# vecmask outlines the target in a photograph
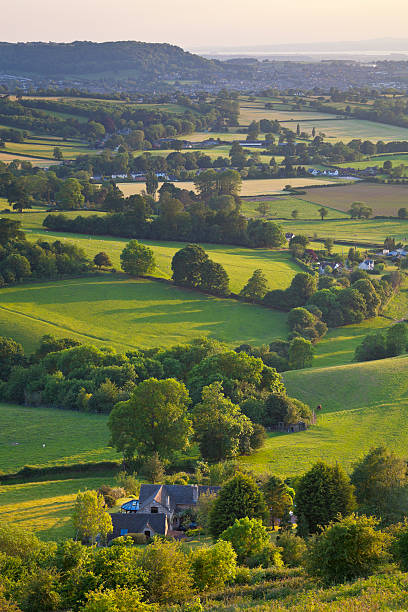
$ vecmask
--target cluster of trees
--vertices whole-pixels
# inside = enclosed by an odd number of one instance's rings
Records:
[[[316,277],[306,273],[299,273],[293,279],[290,287],[286,290],[275,290],[267,293],[263,301],[269,306],[284,310],[296,309],[296,313],[290,315],[292,330],[300,333],[305,329],[307,338],[317,338],[324,334],[327,329],[319,324],[319,320],[331,327],[335,327],[360,322],[367,318],[376,316],[381,308],[389,299],[393,292],[398,289],[401,282],[401,276],[399,272],[394,272],[383,276],[379,279],[374,278],[363,271],[357,269],[351,273],[350,277],[340,277],[336,280],[331,277],[327,287],[318,289]],[[305,313],[305,308],[297,309],[304,306],[310,314]]]
[[[177,113],[167,111],[160,107],[145,107],[133,104],[128,100],[122,103],[93,99],[59,100],[36,97],[12,99],[5,97],[0,100],[0,116],[2,125],[69,138],[82,138],[94,143],[98,142],[111,149],[121,147],[125,150],[149,150],[164,138],[171,139],[197,130],[202,131],[210,129],[221,130],[227,125],[235,125],[239,114],[239,107],[237,101],[221,94],[211,101],[205,99],[193,104],[187,97],[179,96],[177,103],[183,108]]]
[[[129,460],[137,459],[143,461],[157,453],[161,459],[170,459],[177,450],[184,450],[193,440],[197,441],[204,459],[214,461],[249,452],[263,443],[264,427],[273,427],[279,423],[291,424],[300,420],[311,422],[311,410],[293,398],[287,398],[281,375],[261,359],[241,350],[232,351],[218,341],[203,339],[197,340],[188,345],[162,349],[135,350],[121,355],[107,347],[102,349],[80,344],[70,338],[56,339],[51,336],[44,336],[37,351],[30,357],[25,356],[21,345],[8,338],[2,338],[0,343],[1,399],[22,404],[40,405],[91,412],[110,413],[109,423],[113,445]],[[289,346],[289,360],[295,349]]]
[[[368,361],[398,356],[405,352],[408,348],[408,326],[406,322],[400,322],[384,330],[377,331],[366,336],[360,345],[356,347],[355,354],[355,361]]]
[[[33,243],[26,240],[25,235],[20,229],[21,222],[7,219],[0,219],[0,286],[8,285],[31,278],[53,279],[62,275],[73,274],[81,274],[91,269],[91,265],[83,250],[74,245],[57,241],[51,243],[39,240]]]
[[[159,200],[157,204],[148,196],[132,196],[124,199],[117,188],[105,205],[121,211],[104,216],[99,215],[79,216],[73,219],[67,217],[62,214],[50,214],[44,219],[43,226],[56,231],[86,233],[92,235],[110,235],[137,238],[199,242],[224,243],[267,248],[282,247],[285,243],[285,238],[281,227],[272,221],[258,220],[249,220],[239,213],[239,200],[236,195],[229,193],[214,194],[212,184],[208,184],[208,192],[201,194],[199,199],[184,190],[179,190],[170,184],[161,187]],[[227,190],[232,188],[226,183],[226,187],[220,189]],[[202,183],[202,190],[207,189],[207,184]]]
[[[200,245],[190,244],[177,252],[174,256],[171,264],[173,281],[178,285],[199,290],[217,295],[225,296],[229,294],[229,278],[223,266],[211,260]]]

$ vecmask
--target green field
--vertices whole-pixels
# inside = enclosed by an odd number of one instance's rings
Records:
[[[366,203],[373,209],[373,215],[387,215],[396,216],[400,207],[408,206],[408,185],[392,185],[357,182],[356,183],[328,188],[310,189],[306,189],[305,199],[320,205],[326,205],[344,211],[348,211],[352,203],[357,201]]]
[[[119,460],[119,456],[113,449],[107,447],[108,437],[108,430],[106,425],[107,417],[102,415],[90,414],[64,410],[25,407],[0,403],[0,464],[1,470],[11,472],[21,469],[24,465],[49,466],[108,460]]]
[[[377,166],[382,167],[385,161],[392,161],[393,167],[400,165],[408,165],[408,153],[396,153],[394,154],[389,154],[375,155],[361,161],[350,162],[346,162],[338,165],[340,167],[351,167],[357,169],[364,169],[368,167],[372,167]]]
[[[257,218],[261,216],[260,212],[257,210],[259,205],[260,201],[267,203],[269,208],[266,217],[268,219],[276,217],[277,219],[284,218],[291,220],[293,210],[298,210],[298,219],[321,219],[319,212],[320,205],[308,201],[299,197],[298,198],[290,196],[282,197],[276,197],[270,196],[263,199],[252,198],[243,200],[241,210],[242,214],[251,217]],[[327,207],[328,213],[327,219],[336,219],[350,217],[345,213],[336,209]]]
[[[291,231],[295,233],[305,234],[310,237],[327,238],[327,237],[347,241],[347,244],[354,244],[354,242],[381,244],[387,236],[391,236],[405,244],[408,242],[408,222],[404,220],[374,220],[376,219],[366,220],[336,219],[327,219],[323,221],[305,220],[281,221],[280,223],[285,231]],[[344,254],[347,254],[348,248],[346,244],[343,249]]]
[[[88,344],[110,345],[122,351],[142,347],[169,346],[201,336],[212,336],[233,346],[243,343],[260,345],[278,337],[285,338],[288,332],[285,314],[233,300],[215,298],[156,281],[142,280],[136,281],[113,275],[102,277],[21,285],[17,287],[3,289],[0,294],[0,335],[11,336],[24,345],[27,351],[33,350],[43,334],[51,333],[58,337],[70,336]]]
[[[289,394],[306,402],[314,409],[320,403],[324,409],[318,415],[317,425],[304,432],[293,434],[270,434],[265,446],[253,455],[241,459],[242,463],[258,471],[271,471],[282,476],[300,474],[307,470],[314,462],[320,459],[332,463],[338,462],[348,470],[352,469],[353,463],[373,446],[384,444],[399,454],[404,455],[408,444],[408,432],[406,425],[408,410],[408,356],[385,360],[327,368],[302,370],[284,373],[284,378]]]
[[[6,146],[2,151],[3,155],[11,156],[16,155],[16,160],[23,156],[37,158],[41,158],[49,160],[53,160],[54,147],[58,147],[61,149],[64,159],[72,159],[81,154],[93,154],[100,153],[100,150],[91,149],[85,142],[77,140],[66,140],[55,138],[42,137],[42,138],[33,137],[27,139],[22,143],[17,143],[7,142]]]
[[[49,481],[33,482],[9,485],[0,485],[0,521],[34,531],[42,540],[59,540],[75,536],[71,521],[72,507],[78,491],[89,489],[96,489],[105,484],[114,484],[111,476],[58,479],[58,477]]]

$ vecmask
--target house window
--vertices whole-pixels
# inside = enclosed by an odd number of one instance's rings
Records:
[[[156,507],[151,507],[151,513],[158,513],[158,508]]]
[[[120,530],[120,536],[124,536],[127,535],[128,531],[128,529],[124,528]]]
[[[147,531],[144,531],[144,536],[145,534],[146,538],[150,538],[151,536],[151,532],[149,530],[145,530]]]

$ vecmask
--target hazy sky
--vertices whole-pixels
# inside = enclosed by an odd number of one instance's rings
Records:
[[[349,40],[357,40],[382,37],[407,37],[408,0],[343,0],[339,3],[332,0],[105,0],[0,0],[2,7],[0,23],[0,40],[12,42],[34,40],[55,41],[90,40],[96,41],[117,40],[140,40],[150,42],[170,42],[188,48],[208,46],[251,45],[280,43]]]

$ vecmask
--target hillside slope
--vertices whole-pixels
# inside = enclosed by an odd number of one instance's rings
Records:
[[[167,44],[126,41],[97,43],[86,41],[78,41],[70,43],[46,43],[40,42],[18,43],[0,43],[0,71],[16,74],[33,74],[46,77],[56,77],[63,78],[67,76],[132,71],[135,77],[153,79],[161,75],[172,76],[177,74],[187,78],[212,75],[223,71],[223,67],[219,62],[208,60],[183,50],[179,47]]]
[[[408,413],[408,355],[391,359],[326,368],[300,370],[284,373],[288,394],[309,403],[312,408],[322,405],[322,411],[318,413],[317,425],[307,431],[294,434],[271,434],[263,448],[243,461],[257,471],[270,471],[285,476],[303,473],[316,461],[320,459],[333,463],[338,462],[348,470],[352,469],[353,463],[372,447],[384,444],[401,455],[405,454],[408,443],[407,417]]]

